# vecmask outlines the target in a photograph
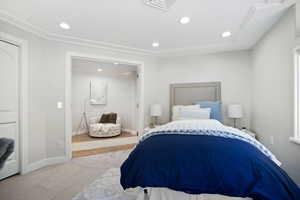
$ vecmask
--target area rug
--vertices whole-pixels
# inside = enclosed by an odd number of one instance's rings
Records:
[[[120,167],[122,163],[127,157],[130,151],[120,151],[118,152],[111,153],[99,155],[97,159],[100,157],[100,163],[102,159],[102,161],[111,164],[111,167],[107,167],[103,174],[96,179],[93,183],[88,186],[80,193],[75,196],[72,200],[136,200],[139,194],[141,194],[139,189],[130,190],[125,192],[120,184]],[[87,159],[89,158],[84,158]]]

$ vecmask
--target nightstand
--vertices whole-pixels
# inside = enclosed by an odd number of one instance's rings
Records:
[[[149,127],[145,127],[143,133],[144,134],[151,130],[151,128]]]
[[[145,127],[144,130],[143,134],[147,133],[148,132],[152,129],[154,129],[149,127],[149,126],[147,127]],[[157,125],[153,128],[159,127],[161,125]]]
[[[241,130],[254,138],[256,138],[256,134],[253,132],[249,130]]]

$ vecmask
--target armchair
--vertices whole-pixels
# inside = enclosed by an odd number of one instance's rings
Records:
[[[116,124],[110,123],[99,123],[101,116],[99,117],[93,117],[89,119],[89,135],[92,137],[102,137],[100,138],[111,137],[116,136],[121,134],[121,119],[118,115],[117,117]]]

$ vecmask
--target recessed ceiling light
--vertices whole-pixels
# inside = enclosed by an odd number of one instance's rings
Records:
[[[103,70],[100,68],[97,69],[98,72],[102,72]]]
[[[119,63],[117,62],[112,63],[115,65],[119,65]]]
[[[222,37],[225,38],[229,37],[233,34],[229,31],[226,31],[222,33]]]
[[[188,17],[183,17],[180,19],[180,23],[183,24],[188,24],[190,22],[190,18]]]
[[[59,25],[61,28],[66,30],[70,29],[70,25],[64,22],[61,22]]]
[[[154,47],[159,47],[160,44],[157,42],[153,42],[152,45]]]

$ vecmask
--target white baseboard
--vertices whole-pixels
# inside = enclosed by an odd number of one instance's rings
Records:
[[[126,129],[122,129],[123,132],[127,132],[133,134],[133,135],[137,135],[137,131],[136,130]]]
[[[81,135],[87,133],[87,131],[85,130],[81,130],[83,131],[78,131],[80,132],[76,131],[72,132],[72,136]]]
[[[47,158],[36,162],[28,165],[28,167],[24,170],[23,174],[25,174],[39,169],[47,166],[56,164],[63,163],[67,161],[67,158],[65,157],[54,157],[52,158]]]

